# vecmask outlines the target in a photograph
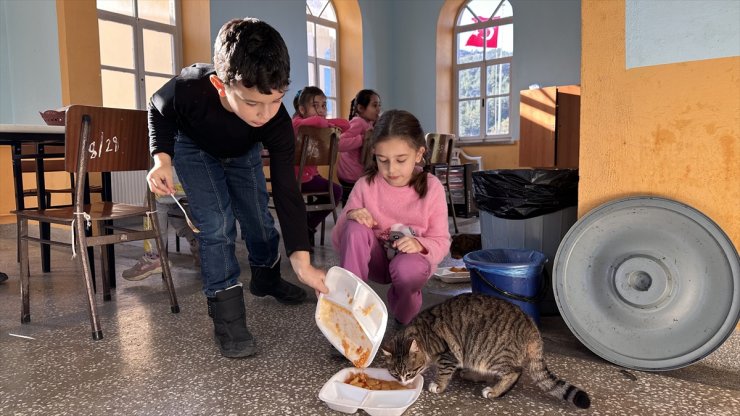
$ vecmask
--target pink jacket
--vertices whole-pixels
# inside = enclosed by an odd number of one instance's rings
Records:
[[[317,115],[303,118],[299,116],[295,116],[292,121],[295,134],[297,134],[299,127],[304,126],[323,128],[330,127],[338,127],[343,132],[350,128],[350,123],[344,119],[328,119]],[[313,177],[319,174],[316,166],[305,166],[301,178],[301,183],[309,182]],[[298,174],[298,168],[296,168],[296,174]]]
[[[357,116],[349,120],[349,129],[344,132],[340,137],[339,154],[337,174],[340,179],[346,182],[355,183],[364,173],[364,167],[361,160],[364,136],[368,129],[372,128],[373,123],[366,120],[361,117]]]
[[[377,223],[373,230],[377,236],[386,231],[393,225],[399,223],[411,227],[420,243],[425,247],[428,253],[423,255],[431,265],[430,276],[436,270],[437,266],[449,252],[450,246],[450,238],[447,206],[444,188],[440,181],[433,175],[428,174],[427,183],[429,188],[426,195],[422,200],[412,187],[395,187],[390,185],[378,174],[371,184],[366,177],[360,178],[356,183],[346,205],[340,215],[332,233],[332,244],[338,250],[340,237],[347,223],[347,213],[351,210],[364,207],[370,212]]]

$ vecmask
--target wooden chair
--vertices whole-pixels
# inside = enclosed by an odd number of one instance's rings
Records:
[[[68,173],[69,179],[69,186],[60,188],[59,187],[51,188],[47,186],[46,174],[65,172],[64,146],[36,144],[22,144],[21,149],[21,173],[36,173],[36,187],[22,187],[22,189],[16,189],[16,201],[20,198],[37,197],[37,207],[42,209],[56,207],[71,206],[74,201],[74,173]],[[89,186],[89,180],[86,176],[85,191],[86,203],[89,203],[89,193],[103,193],[102,186]],[[52,195],[60,195],[68,193],[71,197],[71,203],[52,204]],[[20,246],[20,227],[17,227],[17,246]],[[42,247],[42,251],[47,251],[44,255],[47,259],[46,264],[48,263],[48,245]],[[48,230],[39,232],[48,238]],[[17,201],[15,207],[19,210],[21,206]],[[40,230],[44,227],[43,223],[39,223]],[[16,259],[20,261],[20,250]],[[38,169],[41,163],[44,169]]]
[[[337,202],[334,194],[333,185],[338,154],[338,144],[341,131],[336,127],[321,128],[301,126],[297,133],[296,154],[295,163],[299,168],[296,173],[300,190],[300,180],[305,166],[328,166],[328,190],[318,192],[301,192],[306,202],[306,211],[310,212],[331,210],[335,223],[337,219]],[[322,220],[320,242],[324,245],[325,231],[325,220]],[[317,203],[311,201],[322,196],[330,198],[328,203]]]
[[[452,217],[455,234],[459,232],[457,223],[456,214],[452,198],[452,194],[450,190],[449,175],[449,169],[451,165],[456,141],[456,137],[454,134],[434,133],[428,133],[425,137],[427,145],[427,151],[429,155],[428,162],[430,165],[437,164],[445,164],[447,170],[444,177],[444,184]]]
[[[169,295],[171,313],[179,313],[179,308],[172,280],[166,251],[160,236],[153,195],[148,191],[147,206],[136,206],[111,202],[84,203],[84,181],[76,180],[74,206],[61,208],[16,210],[20,230],[21,246],[20,276],[22,305],[21,323],[30,323],[29,292],[29,263],[28,242],[42,240],[28,235],[28,220],[72,226],[72,249],[81,269],[86,291],[88,311],[92,329],[92,338],[97,341],[103,338],[93,290],[93,279],[88,258],[84,253],[88,247],[100,246],[103,269],[108,265],[105,246],[123,242],[151,239],[155,239],[161,260],[164,279]],[[85,178],[88,172],[104,172],[148,170],[151,160],[148,151],[147,111],[73,105],[68,108],[66,115],[65,138],[65,171],[75,174],[75,178]],[[152,227],[148,230],[133,230],[107,226],[107,222],[125,219],[137,219],[128,222],[142,225],[144,216],[149,216]],[[110,282],[105,277],[108,273],[101,273],[105,299],[110,298]],[[85,229],[93,224],[108,232],[88,236]],[[66,242],[52,241],[48,239],[47,243],[57,245],[71,245]]]

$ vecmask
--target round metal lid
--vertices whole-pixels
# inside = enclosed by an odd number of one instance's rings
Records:
[[[561,314],[572,332],[592,351],[606,360],[624,367],[650,371],[675,369],[689,365],[709,355],[731,335],[740,318],[740,261],[737,251],[725,233],[709,218],[690,206],[667,199],[655,197],[633,197],[607,203],[593,210],[576,222],[563,239],[556,254],[553,270],[554,295]]]

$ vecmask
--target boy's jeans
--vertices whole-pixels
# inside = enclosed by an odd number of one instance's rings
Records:
[[[279,258],[279,236],[268,208],[268,197],[260,153],[262,146],[257,144],[246,154],[236,158],[218,159],[201,150],[193,141],[181,132],[176,139],[174,165],[188,198],[192,219],[201,232],[196,236],[200,244],[201,272],[205,296],[213,297],[216,291],[237,285],[240,269],[235,252],[236,220],[239,221],[241,236],[245,242],[249,253],[248,260],[251,266],[271,268]]]

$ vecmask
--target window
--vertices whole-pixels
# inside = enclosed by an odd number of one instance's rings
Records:
[[[338,113],[337,102],[339,95],[337,31],[338,27],[336,13],[331,0],[306,0],[307,25],[308,75],[309,85],[320,87],[327,97],[327,117],[336,118]]]
[[[457,134],[462,142],[491,142],[511,140],[510,126],[511,80],[511,67],[513,52],[513,13],[511,5],[508,0],[471,0],[464,5],[458,14],[455,27],[455,59],[453,66],[454,113],[453,117]]]
[[[149,97],[174,75],[180,66],[180,45],[177,24],[177,0],[97,0],[100,48],[103,106],[124,108],[145,109]]]

